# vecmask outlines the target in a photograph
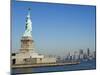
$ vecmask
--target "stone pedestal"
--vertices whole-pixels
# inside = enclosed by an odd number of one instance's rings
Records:
[[[32,37],[22,37],[21,42],[21,47],[20,51],[23,52],[28,52],[33,51],[34,47],[33,43],[34,41],[33,42]]]

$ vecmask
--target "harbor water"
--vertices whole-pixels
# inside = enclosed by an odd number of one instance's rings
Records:
[[[12,72],[12,75],[19,74],[33,73],[38,73],[51,72],[55,72],[66,71],[70,71],[83,70],[87,70],[96,69],[96,61],[95,60],[91,60],[89,61],[81,61],[81,63],[80,64],[70,65],[56,66],[46,67],[42,67],[28,68],[13,68],[11,72]]]

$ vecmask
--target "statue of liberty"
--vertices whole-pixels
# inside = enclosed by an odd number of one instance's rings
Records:
[[[30,7],[28,10],[28,14],[26,18],[26,22],[25,31],[23,35],[24,37],[28,36],[32,37],[32,24],[30,16]]]

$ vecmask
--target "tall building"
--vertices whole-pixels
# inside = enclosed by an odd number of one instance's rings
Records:
[[[81,48],[79,52],[80,55],[83,54],[83,50]]]
[[[82,49],[80,49],[79,54],[79,59],[83,59],[84,57],[84,53]]]
[[[78,60],[78,52],[76,50],[74,53],[74,60]]]
[[[91,49],[87,48],[87,56],[90,56],[90,50]]]
[[[22,36],[21,41],[21,47],[19,53],[16,53],[12,54],[12,64],[30,64],[45,63],[56,63],[56,58],[55,57],[51,57],[38,54],[35,50],[34,41],[32,38],[32,24],[30,12],[30,8],[28,11],[28,14],[26,18],[25,32],[24,33]]]

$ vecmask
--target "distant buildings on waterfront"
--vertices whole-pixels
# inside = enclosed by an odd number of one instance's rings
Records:
[[[96,59],[96,51],[93,51],[88,48],[86,49],[88,50],[85,50],[81,49],[73,52],[73,54],[70,50],[70,52],[65,52],[67,53],[66,56],[63,57],[63,58],[59,56],[58,56],[57,60],[58,58],[58,62],[62,62],[75,61],[85,61],[92,60]]]

